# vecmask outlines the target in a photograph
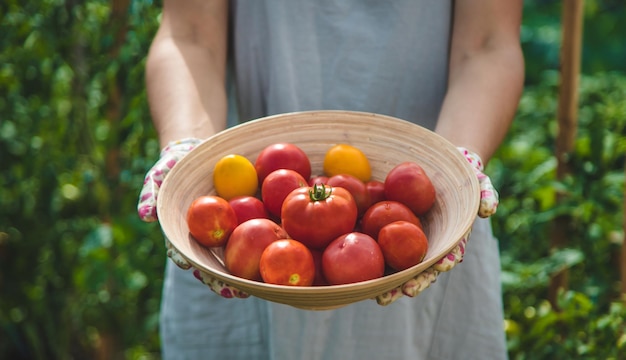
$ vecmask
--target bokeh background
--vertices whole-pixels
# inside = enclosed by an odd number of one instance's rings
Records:
[[[29,1],[3,0],[0,8],[0,359],[159,359],[158,314],[165,254],[159,225],[141,223],[135,212],[137,197],[146,170],[154,163],[160,151],[147,106],[144,82],[145,57],[160,19],[161,0],[47,0]],[[626,276],[624,248],[624,183],[626,138],[626,3],[622,0],[526,0],[521,38],[527,63],[525,91],[511,132],[487,170],[501,194],[501,205],[492,222],[501,246],[507,335],[510,359],[626,359]],[[563,9],[583,4],[580,71],[576,75],[575,129],[565,168],[557,155],[563,130],[559,123],[559,99],[563,92]]]

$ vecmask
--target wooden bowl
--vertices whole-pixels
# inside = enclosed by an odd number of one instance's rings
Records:
[[[452,144],[437,134],[413,123],[380,114],[345,111],[312,111],[282,114],[254,120],[225,130],[204,141],[175,165],[166,178],[159,193],[157,209],[162,230],[173,246],[191,265],[253,296],[303,309],[330,309],[373,298],[399,286],[430,267],[453,249],[470,229],[478,211],[480,192],[477,179],[468,162]],[[423,219],[424,230],[429,240],[429,249],[422,263],[408,269],[373,280],[345,285],[298,287],[281,286],[252,281],[231,275],[224,266],[222,248],[208,249],[201,246],[190,236],[185,218],[187,209],[193,200],[202,195],[215,194],[212,184],[212,170],[218,159],[229,154],[240,154],[254,162],[259,152],[267,146],[278,142],[291,142],[303,149],[310,157],[313,174],[321,174],[324,155],[333,144],[346,143],[360,148],[370,160],[373,178],[383,181],[388,171],[402,161],[413,161],[421,165],[434,184],[437,194],[435,205]]]

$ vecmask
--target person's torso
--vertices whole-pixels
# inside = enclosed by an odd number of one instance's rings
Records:
[[[240,122],[269,115],[295,111],[332,109],[372,112],[395,116],[433,129],[446,91],[452,1],[435,1],[397,0],[389,1],[367,0],[283,0],[261,1],[240,0],[232,2],[231,23],[231,50]]]

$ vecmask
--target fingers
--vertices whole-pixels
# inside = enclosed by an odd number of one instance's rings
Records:
[[[231,286],[228,285],[222,281],[215,278],[204,272],[195,268],[193,273],[196,278],[201,281],[206,285],[214,292],[219,295],[225,298],[247,298],[250,296],[248,294]]]
[[[484,165],[480,157],[476,154],[463,147],[458,147],[458,149],[466,158],[474,170],[479,181],[480,191],[480,208],[479,206],[478,216],[482,218],[486,218],[496,213],[499,202],[499,195],[498,193],[492,184],[491,179],[483,173],[484,169]]]
[[[496,213],[499,202],[499,195],[498,193],[492,184],[490,178],[482,173],[480,173],[479,177],[479,181],[481,192],[481,197],[479,210],[478,215],[482,218],[486,218],[491,216]]]

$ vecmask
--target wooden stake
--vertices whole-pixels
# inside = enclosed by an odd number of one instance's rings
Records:
[[[570,173],[569,164],[569,154],[573,151],[576,135],[578,111],[578,91],[582,38],[583,16],[583,0],[564,0],[562,6],[562,42],[560,54],[560,86],[557,117],[559,129],[556,141],[557,173],[557,179],[562,180]],[[567,245],[568,230],[571,218],[565,214],[556,218],[553,224],[551,246],[553,250],[561,248]],[[558,309],[557,302],[558,291],[568,288],[568,271],[565,270],[551,278],[548,294],[548,298],[554,307]],[[566,194],[557,193],[557,202],[562,201]]]

